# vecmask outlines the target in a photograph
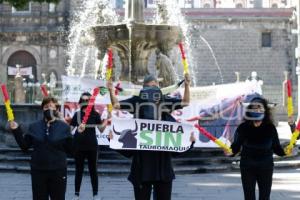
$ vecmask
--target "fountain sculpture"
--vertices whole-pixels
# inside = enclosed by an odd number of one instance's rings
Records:
[[[113,25],[98,25],[92,27],[92,32],[94,36],[94,42],[100,53],[99,53],[98,57],[101,61],[103,59],[108,48],[112,48],[119,55],[122,66],[121,71],[120,80],[125,81],[130,81],[138,85],[138,80],[145,76],[147,74],[149,74],[148,65],[149,56],[158,49],[162,56],[168,56],[171,50],[179,43],[182,38],[180,27],[167,25],[167,15],[165,11],[163,3],[158,5],[159,17],[159,24],[146,24],[144,17],[144,0],[126,0],[125,18],[124,23]],[[172,66],[160,65],[169,69],[159,69],[160,73],[160,78],[162,78],[162,86],[166,86],[174,83],[176,79],[168,77],[174,77],[174,74],[168,74],[173,71],[168,70],[173,67]]]

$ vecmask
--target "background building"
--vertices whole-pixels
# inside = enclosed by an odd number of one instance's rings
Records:
[[[62,74],[65,73],[65,68],[67,59],[65,55],[66,45],[67,44],[66,37],[67,32],[70,1],[64,0],[59,3],[58,5],[45,3],[29,3],[24,9],[16,9],[7,3],[0,4],[0,70],[1,82],[7,82],[10,87],[16,72],[16,64],[21,66],[21,73],[26,79],[30,78],[35,80],[32,82],[42,82],[42,74],[44,74],[47,80],[52,72],[59,79]]]
[[[239,72],[241,81],[247,80],[252,71],[256,71],[264,82],[263,89],[265,96],[279,105],[283,105],[283,94],[282,83],[284,79],[284,71],[291,72],[292,78],[295,84],[296,76],[294,70],[296,66],[294,52],[296,41],[295,36],[291,34],[291,30],[295,28],[293,2],[288,0],[179,0],[180,5],[187,20],[190,24],[192,41],[191,45],[194,57],[188,59],[193,60],[198,85],[208,85],[221,83],[220,70],[223,76],[224,83],[234,82],[236,78],[235,72]],[[58,5],[43,3],[30,3],[25,9],[17,10],[7,3],[0,4],[0,73],[1,81],[10,83],[15,74],[16,64],[20,64],[25,77],[29,78],[30,73],[34,76],[34,82],[43,82],[43,72],[48,82],[52,71],[58,79],[64,74],[67,63],[66,51],[67,47],[67,34],[70,16],[81,0],[62,0]],[[150,13],[155,6],[156,0],[145,0],[145,5],[149,8],[144,11]],[[115,8],[121,8],[125,5],[123,0],[112,0]],[[181,61],[179,57],[173,57],[174,64],[179,65]],[[279,112],[285,113],[283,107],[279,106]],[[216,59],[220,68],[216,65]],[[147,17],[151,17],[148,13]]]

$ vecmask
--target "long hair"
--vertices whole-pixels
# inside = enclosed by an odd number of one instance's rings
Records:
[[[83,96],[88,96],[90,98],[92,96],[91,93],[87,92],[83,92],[80,97],[78,104],[79,104],[80,106],[83,101]],[[95,107],[94,105],[92,108],[92,113],[91,111],[92,114],[96,112]]]
[[[264,112],[264,117],[262,121],[265,124],[274,124],[273,115],[271,109],[268,105],[268,101],[265,98],[261,97],[256,97],[251,100],[249,105],[247,106],[247,110],[251,110],[256,105],[262,105],[265,111]],[[250,122],[252,121],[246,118],[248,117],[244,117],[244,121],[246,122]],[[247,111],[245,114],[247,115]]]
[[[83,92],[81,95],[78,103],[81,104],[83,101],[83,96],[88,96],[90,98],[92,95],[88,92]]]

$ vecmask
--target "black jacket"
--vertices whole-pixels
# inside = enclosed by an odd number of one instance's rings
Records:
[[[240,168],[250,168],[269,169],[274,167],[273,159],[273,153],[274,153],[280,156],[284,156],[286,154],[280,144],[277,131],[273,124],[263,124],[259,127],[255,127],[251,122],[245,122],[238,126],[235,134],[235,138],[233,143],[231,146],[233,153],[236,154],[241,150],[241,155]]]
[[[57,120],[51,123],[49,128],[44,120],[41,120],[29,125],[28,133],[23,135],[23,131],[20,127],[12,131],[18,144],[23,151],[26,151],[30,148],[34,148],[31,157],[31,169],[36,170],[50,170],[65,169],[67,166],[67,153],[72,153],[72,136],[70,132],[70,127],[65,123],[63,121]]]
[[[92,150],[93,151],[97,151],[98,147],[98,143],[96,135],[96,127],[100,125],[102,123],[100,115],[95,111],[92,111],[89,117],[87,122],[87,126],[84,132],[80,133],[76,130],[75,134],[74,135],[74,145],[75,151],[88,151]],[[78,127],[81,123],[83,118],[84,118],[85,113],[81,111],[79,111],[75,113],[73,117],[70,125],[74,127]]]
[[[172,161],[172,157],[176,157],[187,152],[179,153],[174,152],[154,151],[144,151],[128,150],[130,151],[124,150],[118,150],[119,153],[128,158],[132,158],[131,171],[128,177],[128,179],[133,185],[137,186],[145,182],[155,182],[159,181],[166,182],[170,182],[175,178],[175,174],[173,168]],[[190,147],[189,151],[194,147],[194,141]]]
[[[163,182],[171,182],[175,177],[172,162],[172,157],[180,155],[181,153],[170,152],[156,151],[151,151],[119,150],[118,152],[124,156],[130,158],[132,158],[131,171],[129,175],[128,179],[133,185],[138,186],[143,183],[146,182],[162,181]],[[176,121],[170,114],[173,110],[181,109],[181,99],[173,98],[168,98],[164,101],[168,103],[170,113],[166,112],[162,113],[162,121]],[[121,109],[129,111],[128,105],[130,104],[133,105],[134,110],[130,110],[131,113],[135,115],[137,113],[136,109],[138,105],[142,101],[137,97],[133,97],[131,98],[120,102],[121,104]],[[193,142],[190,149],[193,148]]]

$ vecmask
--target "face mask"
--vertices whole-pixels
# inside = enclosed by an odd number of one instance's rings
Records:
[[[248,116],[249,120],[260,121],[264,119],[265,114],[262,112],[247,112],[247,118]]]
[[[80,104],[81,109],[83,109],[87,108],[89,101],[90,100],[82,100]]]
[[[141,90],[140,95],[139,95],[142,100],[148,102],[158,103],[158,102],[162,101],[163,96],[161,91],[159,87],[155,86],[149,86],[145,87]]]
[[[43,114],[44,112],[44,119],[48,120],[46,121],[51,121],[52,120],[56,117],[57,117],[58,114],[56,110],[48,109],[46,110],[44,110]]]

